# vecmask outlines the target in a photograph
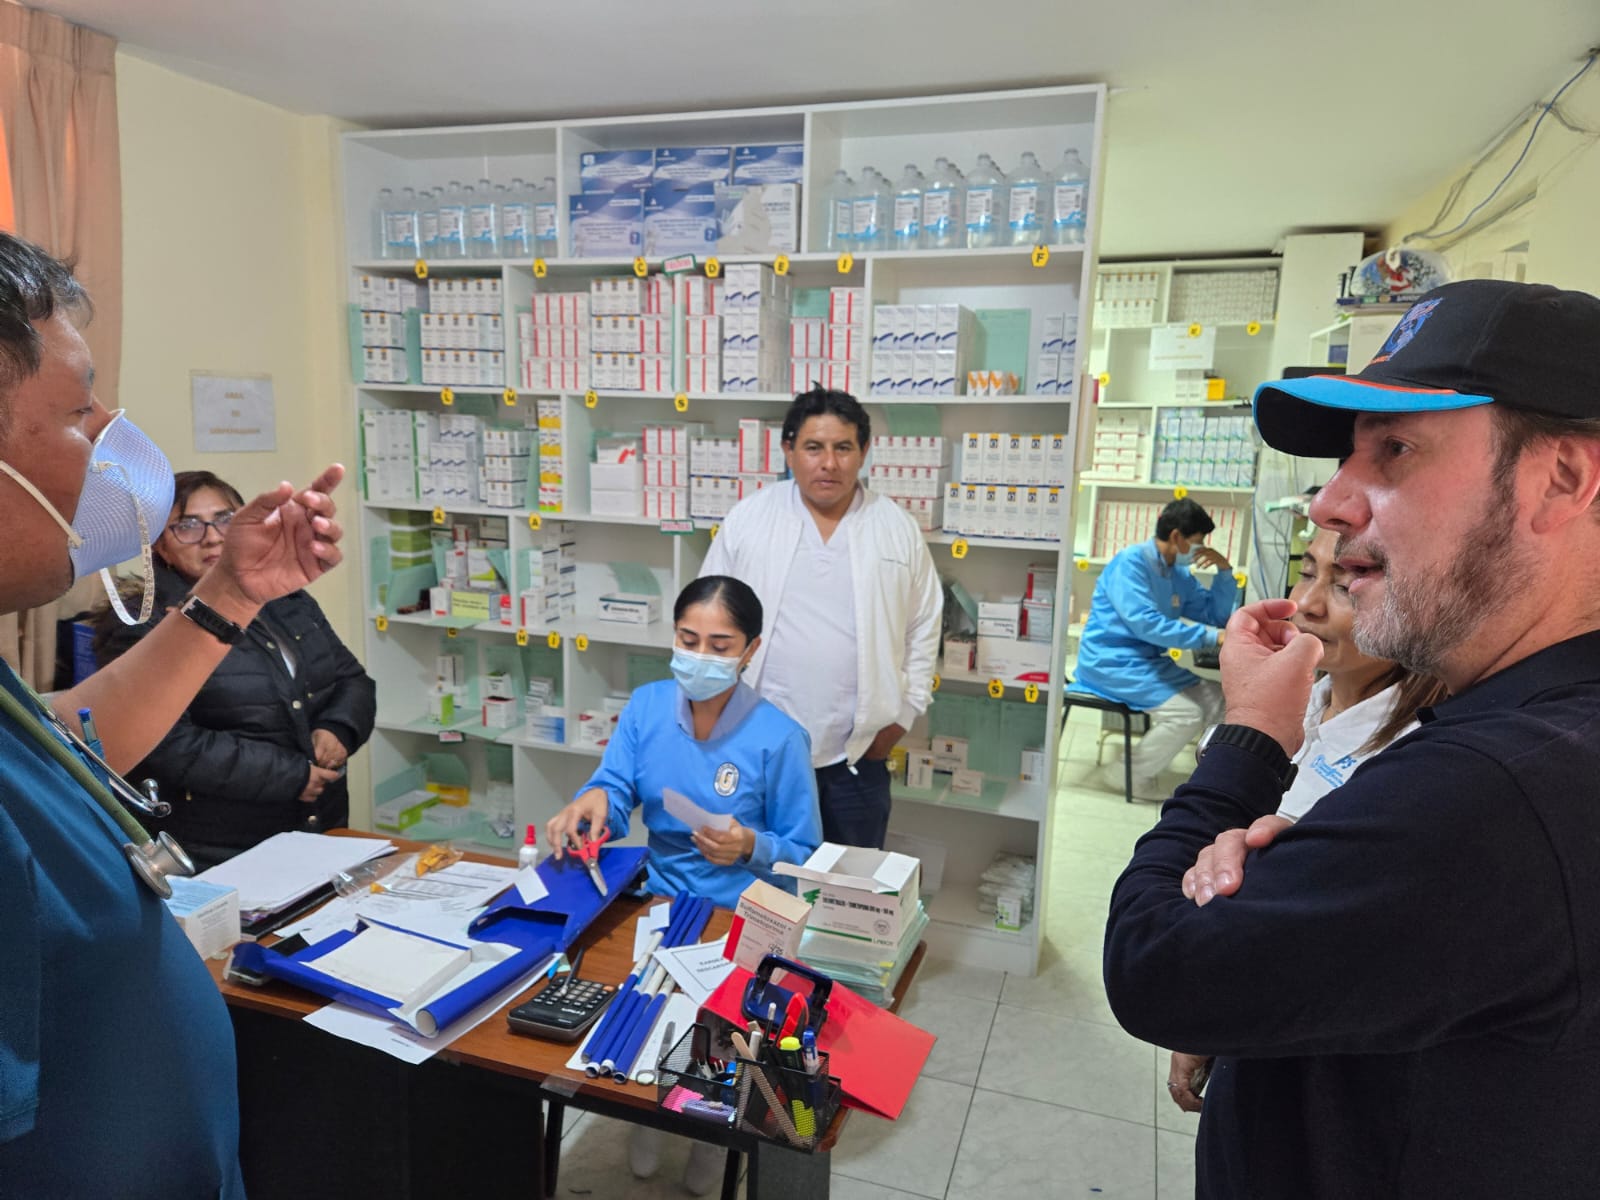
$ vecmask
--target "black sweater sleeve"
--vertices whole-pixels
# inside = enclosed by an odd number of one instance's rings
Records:
[[[281,804],[296,800],[308,781],[310,761],[303,754],[267,741],[195,725],[187,711],[138,768],[136,774],[148,773],[198,795],[224,795],[237,802]]]
[[[1113,1010],[1128,1032],[1149,1041],[1195,1053],[1264,1057],[1329,1053],[1393,1053],[1455,1037],[1504,1030],[1502,1012],[1517,1011],[1540,1027],[1521,1031],[1534,1041],[1552,1037],[1559,1024],[1551,996],[1573,996],[1574,948],[1568,923],[1533,919],[1561,894],[1561,871],[1547,834],[1509,771],[1470,745],[1444,737],[1412,737],[1374,757],[1264,851],[1250,855],[1240,891],[1199,908],[1180,891],[1182,875],[1217,834],[1275,810],[1279,798],[1268,768],[1238,747],[1217,746],[1167,805],[1157,827],[1141,839],[1113,894],[1104,949],[1105,982]]]
[[[340,639],[317,607],[316,620],[327,643],[328,663],[334,682],[324,701],[319,706],[311,722],[313,728],[324,728],[335,734],[352,754],[362,747],[372,735],[376,714],[376,682],[366,673],[362,664]]]

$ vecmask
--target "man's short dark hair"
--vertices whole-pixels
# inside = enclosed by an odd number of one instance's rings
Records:
[[[1600,440],[1600,418],[1584,418],[1560,416],[1514,408],[1502,403],[1489,405],[1493,423],[1495,458],[1491,475],[1498,495],[1505,495],[1522,453],[1532,445],[1569,436]]]
[[[89,311],[90,305],[87,294],[72,272],[71,265],[53,257],[35,245],[9,234],[0,233],[0,437],[9,429],[9,395],[19,383],[35,374],[41,366],[43,339],[34,323],[49,320],[58,312]]]
[[[870,420],[863,406],[850,393],[818,387],[797,395],[785,415],[782,425],[782,443],[791,448],[805,422],[813,417],[832,415],[855,428],[859,448],[864,452],[868,449],[871,438]]]
[[[1204,508],[1191,499],[1185,498],[1172,501],[1165,506],[1158,517],[1156,537],[1164,542],[1176,531],[1188,538],[1211,534],[1214,530],[1214,523]]]

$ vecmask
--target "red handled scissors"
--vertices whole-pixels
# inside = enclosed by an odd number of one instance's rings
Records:
[[[599,838],[593,838],[580,842],[577,837],[569,836],[569,842],[573,847],[571,853],[584,864],[592,880],[602,896],[609,897],[609,891],[598,863],[598,857],[602,844],[610,838],[610,832],[608,828]]]

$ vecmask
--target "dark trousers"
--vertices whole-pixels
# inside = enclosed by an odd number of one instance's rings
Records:
[[[882,849],[887,831],[891,807],[890,784],[887,761],[863,759],[852,765],[840,762],[816,770],[824,840],[849,846]]]

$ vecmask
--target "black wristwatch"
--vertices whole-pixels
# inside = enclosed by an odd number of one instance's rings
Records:
[[[1269,735],[1250,726],[1234,724],[1217,724],[1205,729],[1197,745],[1195,761],[1200,762],[1213,745],[1233,745],[1245,750],[1262,760],[1279,777],[1281,790],[1285,791],[1292,785],[1298,770],[1297,765],[1291,762],[1279,743]]]
[[[245,631],[242,627],[222,616],[196,596],[190,595],[180,609],[181,614],[210,634],[225,645],[235,645],[243,636]]]

